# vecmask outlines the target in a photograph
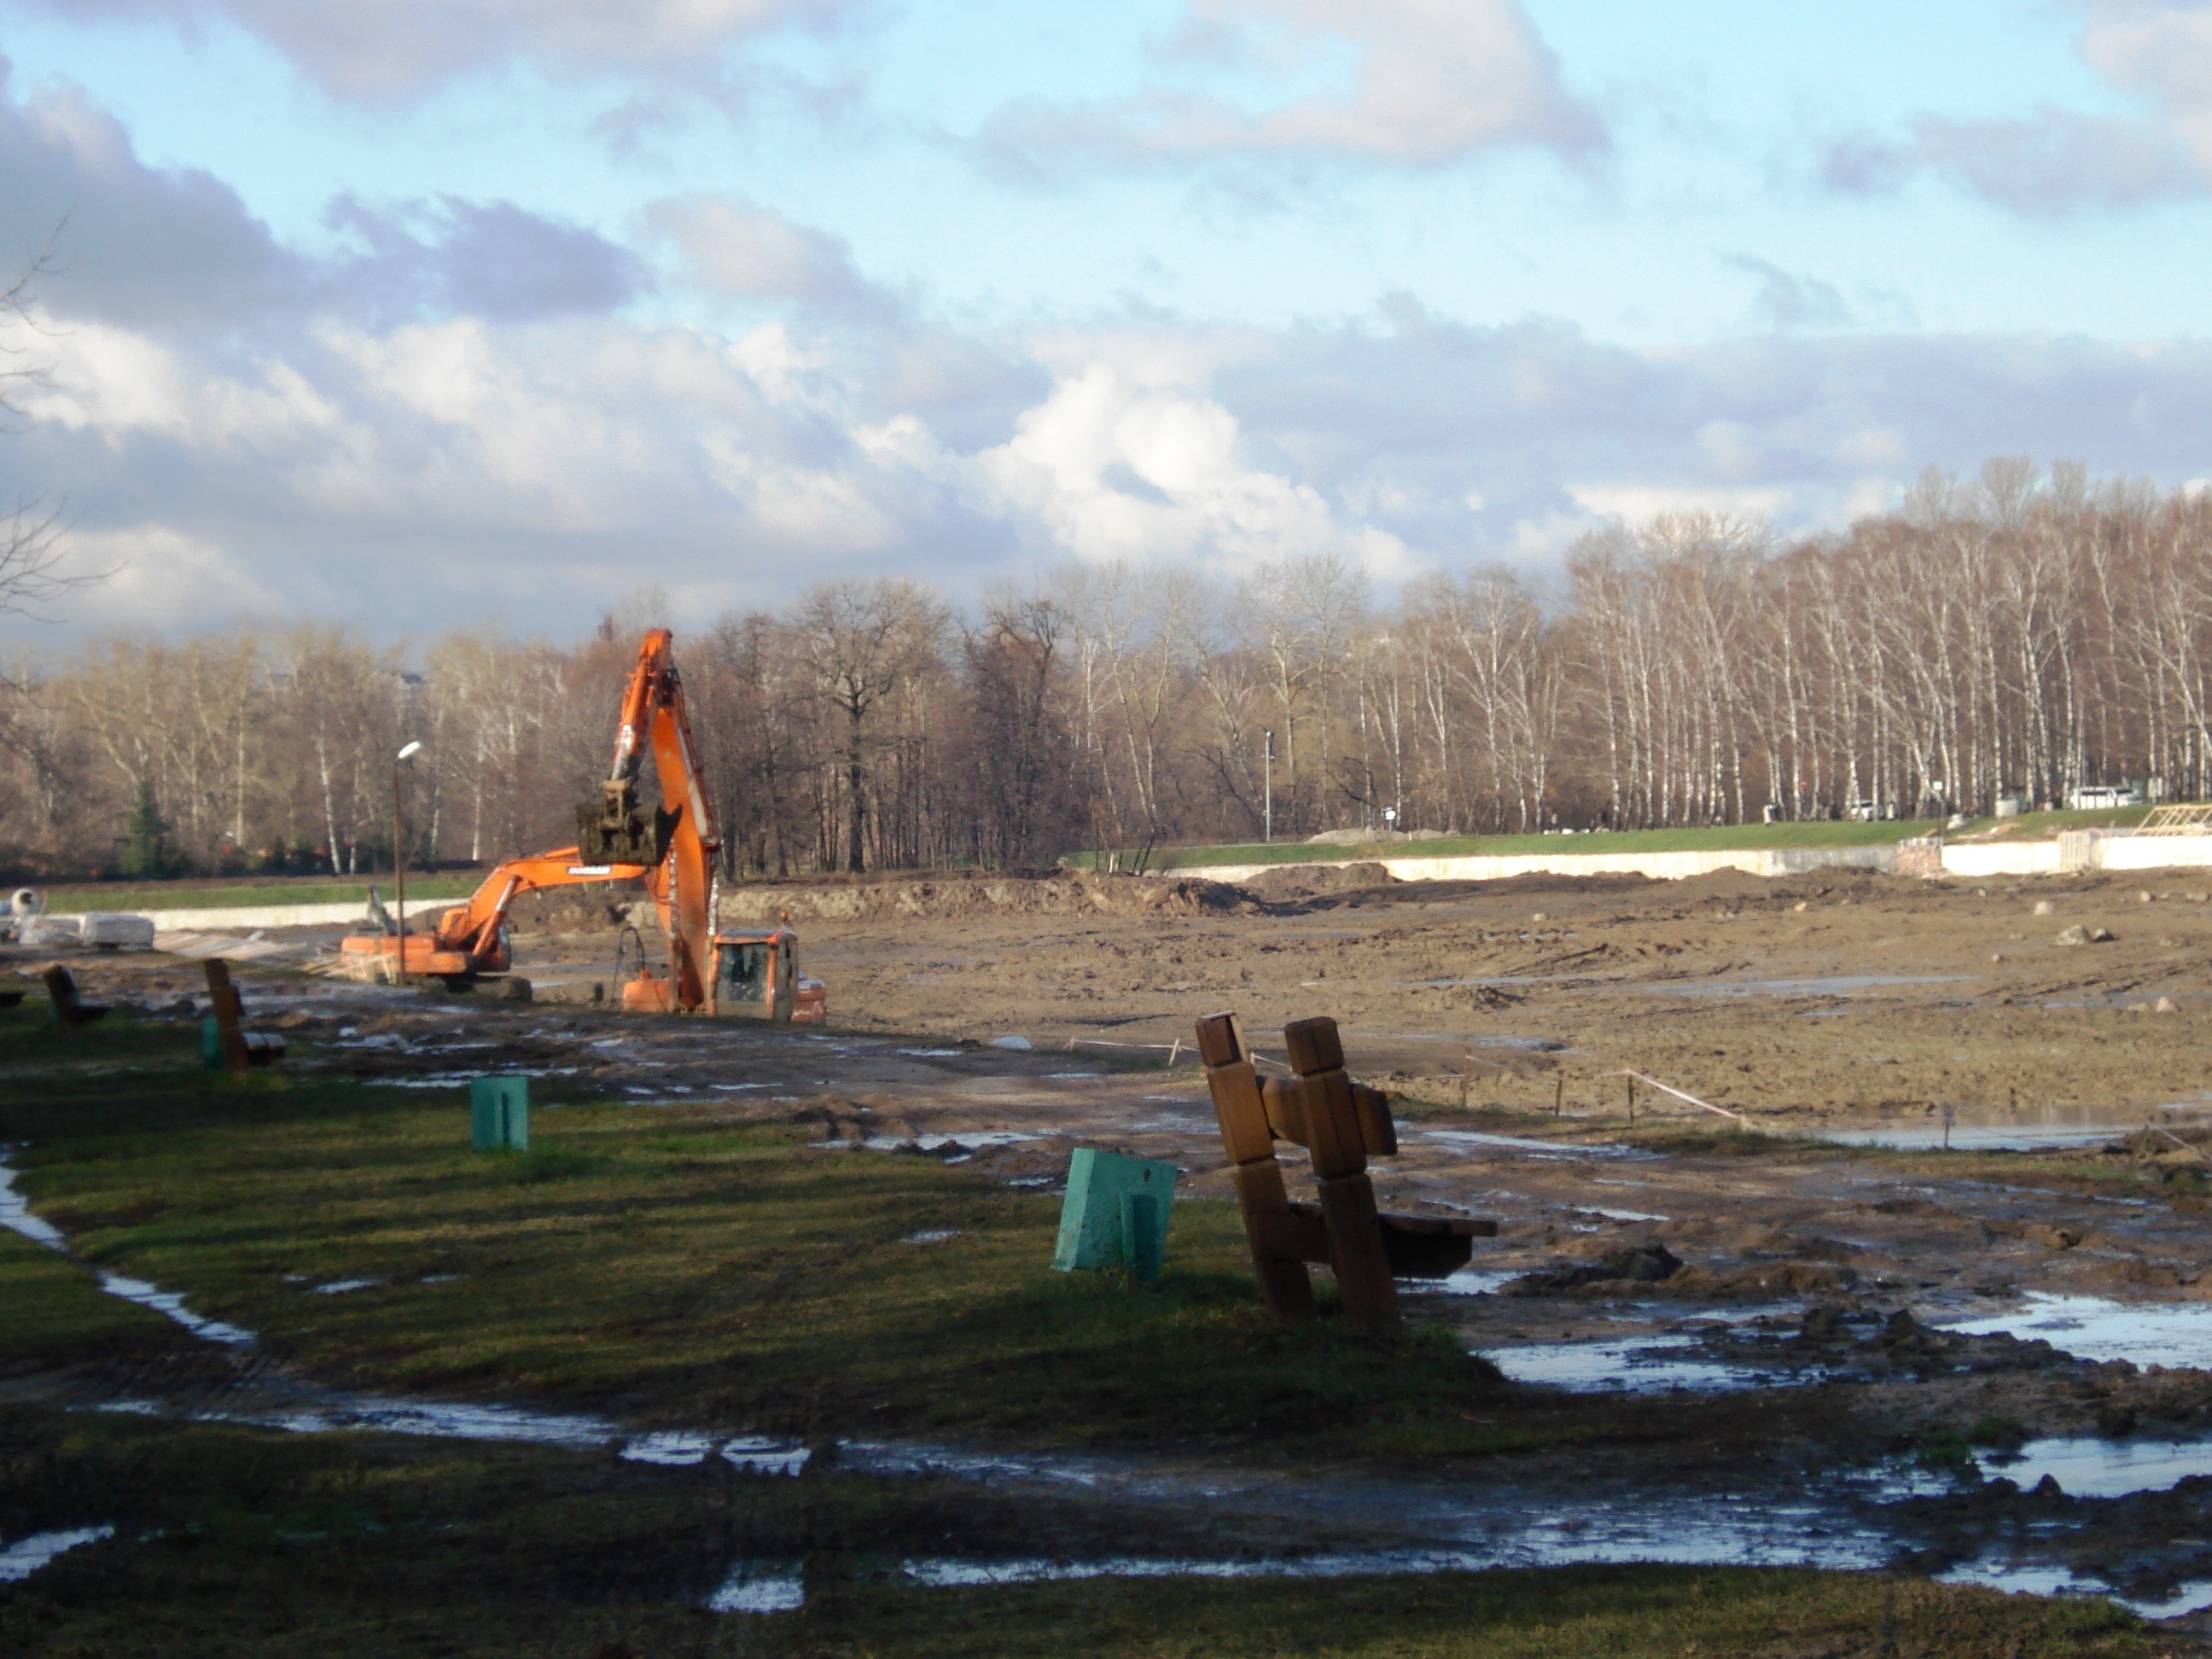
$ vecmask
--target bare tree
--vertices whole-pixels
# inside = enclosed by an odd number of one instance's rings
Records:
[[[855,874],[866,870],[869,769],[874,746],[871,720],[879,706],[937,654],[945,625],[944,610],[925,589],[903,579],[880,578],[866,581],[848,580],[817,585],[802,598],[795,623],[798,647],[811,672],[818,696],[843,718],[842,756],[847,813],[846,869]]]

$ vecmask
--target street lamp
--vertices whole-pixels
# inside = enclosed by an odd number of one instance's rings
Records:
[[[392,765],[392,793],[394,819],[395,893],[397,913],[397,930],[394,982],[404,984],[406,979],[405,959],[406,921],[404,893],[405,834],[403,802],[402,767],[422,749],[421,741],[410,741],[397,752]]]

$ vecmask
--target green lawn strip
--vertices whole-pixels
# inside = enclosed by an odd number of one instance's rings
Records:
[[[731,1126],[709,1109],[586,1105],[537,1113],[528,1155],[472,1155],[464,1092],[317,1084],[242,1088],[180,1066],[40,1077],[35,1088],[0,1086],[0,1137],[21,1142],[20,1188],[87,1259],[185,1293],[194,1310],[259,1333],[264,1350],[332,1381],[458,1395],[585,1404],[636,1420],[748,1426],[795,1435],[876,1431],[1066,1442],[1294,1438],[1349,1449],[1484,1449],[1522,1433],[1468,1421],[1465,1408],[1501,1392],[1486,1364],[1434,1334],[1381,1343],[1348,1334],[1333,1319],[1303,1332],[1279,1330],[1260,1308],[1235,1211],[1221,1202],[1179,1204],[1160,1285],[1049,1269],[1059,1205],[921,1157],[811,1149],[795,1128]],[[363,1278],[374,1287],[322,1296],[312,1285]]]
[[[1070,1653],[1152,1659],[1157,1656],[1311,1655],[1335,1659],[1562,1659],[1820,1656],[1825,1659],[2037,1659],[2063,1655],[2153,1655],[2169,1651],[2127,1613],[2100,1602],[2040,1601],[1880,1576],[1795,1570],[1614,1566],[1353,1579],[1214,1583],[1188,1579],[939,1591],[934,1601],[878,1590],[832,1601],[793,1625],[787,1652],[796,1655],[899,1654],[912,1659],[1048,1659]]]
[[[1162,1506],[1002,1494],[963,1483],[874,1480],[827,1471],[799,1480],[740,1475],[720,1463],[665,1469],[598,1455],[362,1434],[308,1435],[0,1407],[0,1539],[83,1526],[113,1525],[114,1538],[73,1549],[28,1580],[0,1588],[0,1650],[27,1659],[191,1659],[250,1653],[266,1659],[533,1654],[585,1659],[1023,1656],[1326,1656],[1578,1659],[1584,1656],[2004,1656],[2149,1655],[2161,1650],[2136,1618],[2099,1601],[2045,1601],[1875,1575],[1784,1570],[1610,1567],[1336,1579],[1103,1579],[1056,1584],[940,1589],[912,1583],[899,1570],[909,1560],[1248,1555],[1255,1542],[1209,1540],[1206,1517]],[[795,1613],[713,1616],[701,1604],[739,1559],[802,1572],[808,1604]]]
[[[1589,854],[1887,845],[1904,839],[1941,833],[1948,840],[1979,837],[2000,825],[1997,819],[1976,819],[1953,830],[1942,819],[1869,822],[1805,822],[1621,831],[1577,836],[1518,835],[1446,837],[1431,841],[1378,842],[1348,847],[1298,842],[1182,846],[1154,849],[1150,866],[1155,872],[1202,870],[1208,866],[1551,854]],[[2142,820],[2149,808],[2039,813],[2003,823],[2011,825],[2003,840],[2046,840],[2069,829],[2131,827]],[[1089,870],[1098,863],[1095,852],[1070,854],[1067,864]],[[1136,849],[1123,849],[1117,854],[1121,868],[1128,868]]]
[[[140,913],[179,909],[240,908],[366,902],[370,883],[367,880],[206,886],[190,884],[150,883],[109,884],[45,890],[48,909],[58,914],[99,909]],[[481,883],[481,876],[464,874],[410,878],[407,899],[444,900],[466,896]],[[388,904],[394,896],[388,873],[375,883]]]
[[[1805,847],[1884,845],[1938,830],[1941,821],[1802,823],[1609,832],[1589,835],[1519,835],[1447,837],[1429,841],[1382,842],[1348,846],[1297,842],[1187,846],[1155,849],[1151,867],[1156,872],[1201,870],[1207,866],[1352,861],[1382,859],[1521,855],[1538,854],[1583,855]],[[1095,853],[1072,854],[1067,861],[1077,868],[1094,867]],[[1118,857],[1126,869],[1134,854],[1124,849]]]

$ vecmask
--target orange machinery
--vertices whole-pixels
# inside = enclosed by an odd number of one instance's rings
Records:
[[[459,985],[511,967],[506,918],[517,896],[544,887],[643,878],[657,906],[669,945],[666,971],[646,969],[621,988],[622,1006],[633,1011],[701,1012],[816,1024],[826,1018],[826,989],[797,972],[795,934],[784,927],[765,931],[719,931],[714,927],[717,835],[666,629],[647,634],[623,700],[611,771],[597,799],[578,806],[578,845],[502,863],[488,876],[465,905],[446,910],[430,933],[398,937],[387,933],[349,936],[341,946],[348,975],[362,979],[390,978],[396,969]],[[637,798],[637,782],[647,750],[653,758],[663,803],[648,819]]]

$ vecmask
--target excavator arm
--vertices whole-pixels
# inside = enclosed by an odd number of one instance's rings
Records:
[[[380,957],[398,957],[408,973],[455,977],[505,971],[509,965],[503,925],[513,900],[541,887],[643,878],[655,902],[669,943],[666,977],[649,976],[625,989],[625,1006],[709,1012],[717,1007],[717,942],[714,933],[714,875],[720,841],[667,629],[646,635],[622,698],[612,765],[595,799],[577,808],[578,846],[503,862],[487,877],[466,904],[446,910],[433,932],[398,940],[377,934],[347,939],[342,947],[348,958],[373,971]],[[732,949],[768,952],[781,966],[768,968],[775,1018],[793,1018],[795,969],[787,929],[772,934],[728,936]],[[647,757],[653,763],[661,804],[648,814],[637,795]],[[803,1001],[811,987],[813,1018],[819,1018],[819,985],[808,981],[794,988]]]
[[[363,974],[373,974],[382,958],[401,964],[407,975],[455,979],[506,971],[510,966],[504,927],[511,904],[522,894],[544,888],[640,878],[653,873],[647,866],[631,863],[584,864],[573,847],[502,862],[486,877],[465,904],[447,908],[433,929],[399,939],[375,934],[349,937],[341,943],[342,956],[352,968],[356,958]]]
[[[709,794],[701,771],[669,630],[656,629],[647,633],[623,698],[611,769],[597,800],[578,808],[579,856],[595,863],[647,865],[647,880],[669,939],[671,1004],[678,1010],[700,1011],[711,1006],[714,969],[714,879],[720,841]],[[637,782],[648,752],[654,764],[662,803],[648,823],[637,798]]]

